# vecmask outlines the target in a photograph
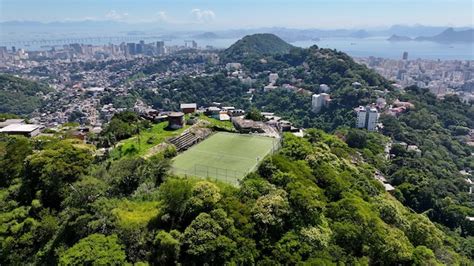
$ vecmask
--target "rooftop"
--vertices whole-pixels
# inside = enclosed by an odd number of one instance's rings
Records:
[[[386,191],[392,191],[396,189],[391,185],[387,183],[384,183],[383,185]]]
[[[184,113],[180,112],[172,112],[168,114],[168,117],[183,117],[184,115]]]
[[[2,122],[0,122],[0,128],[6,127],[6,126],[14,124],[22,124],[24,123],[24,119],[8,119]]]
[[[182,103],[184,104],[180,104],[180,108],[182,109],[187,108],[197,108],[197,104],[195,103]]]
[[[5,132],[5,133],[12,132],[20,132],[29,133],[41,127],[39,125],[29,124],[12,124],[0,129],[0,133]]]
[[[212,106],[210,107],[208,107],[207,110],[210,111],[220,111],[220,108]]]

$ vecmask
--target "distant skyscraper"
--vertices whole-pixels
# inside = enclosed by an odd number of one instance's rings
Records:
[[[0,49],[0,57],[2,58],[6,57],[7,53],[7,47],[3,46],[1,46]]]
[[[157,49],[158,55],[163,55],[165,54],[165,50],[164,41],[157,41]]]
[[[406,52],[403,52],[403,58],[402,56],[403,60],[408,60],[408,52],[404,51]]]
[[[136,44],[134,43],[127,43],[127,51],[129,55],[135,55],[136,53]]]
[[[75,43],[74,44],[70,44],[70,47],[77,53],[82,53],[82,49],[81,44]]]
[[[139,43],[139,44],[136,45],[136,54],[141,54],[145,53],[145,43],[142,39]]]

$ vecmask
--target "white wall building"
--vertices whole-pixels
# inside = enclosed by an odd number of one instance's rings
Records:
[[[377,127],[379,116],[378,110],[374,107],[366,106],[367,107],[360,106],[356,109],[357,117],[356,124],[356,128],[364,128],[370,131],[375,131]]]
[[[379,117],[379,114],[376,108],[374,107],[370,107],[372,108],[368,109],[367,120],[367,130],[371,131],[375,131],[376,130]]]
[[[269,81],[271,84],[275,84],[279,77],[280,76],[276,73],[273,73],[269,74]]]
[[[241,69],[242,65],[239,63],[227,63],[226,65],[226,69],[229,70],[237,70]]]
[[[366,123],[367,113],[366,108],[362,106],[360,106],[356,109],[357,117],[356,124],[356,128],[365,128]]]
[[[330,87],[328,85],[324,84],[320,84],[320,90],[325,93],[330,91]]]
[[[312,111],[316,113],[319,113],[321,110],[323,106],[327,106],[330,100],[330,95],[326,93],[323,93],[319,94],[313,94],[312,97]]]
[[[28,137],[32,137],[36,136],[41,133],[40,132],[41,127],[40,125],[28,124],[12,124],[0,129],[0,133],[4,133],[10,135],[23,135]]]

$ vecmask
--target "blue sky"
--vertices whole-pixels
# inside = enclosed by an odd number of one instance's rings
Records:
[[[241,28],[279,26],[299,28],[341,28],[382,27],[397,24],[411,25],[416,24],[444,26],[472,26],[474,22],[473,0],[311,0],[239,0],[120,0],[0,0],[0,21],[15,20],[56,21],[92,19],[97,20],[115,20],[133,23],[148,22],[171,26],[179,25],[200,28]]]

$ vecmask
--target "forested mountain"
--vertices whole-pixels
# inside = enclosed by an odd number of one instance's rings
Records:
[[[282,54],[287,53],[294,47],[287,43],[277,36],[273,34],[255,34],[246,36],[231,46],[222,53],[221,54],[221,58],[225,61],[236,61],[241,60],[248,56],[259,56],[275,54]]]
[[[386,90],[392,90],[389,82],[373,71],[364,66],[355,63],[351,57],[344,53],[329,49],[324,49],[314,46],[307,49],[294,48],[285,54],[265,55],[246,55],[244,59],[237,62],[243,62],[243,71],[248,73],[253,79],[253,84],[246,84],[235,78],[229,77],[226,72],[218,72],[211,76],[191,78],[187,77],[163,83],[161,91],[153,92],[147,88],[135,87],[143,99],[157,108],[169,107],[177,109],[180,102],[194,101],[201,105],[209,105],[213,102],[219,102],[229,105],[235,105],[241,108],[248,109],[250,105],[254,105],[263,111],[276,112],[300,126],[308,128],[315,127],[327,130],[333,130],[342,125],[353,126],[353,107],[374,102],[380,93]],[[332,104],[324,112],[318,115],[311,112],[311,97],[281,89],[263,93],[263,88],[268,82],[268,74],[272,72],[280,74],[276,86],[289,83],[313,93],[320,93],[319,84],[325,84],[331,87]],[[250,88],[257,88],[250,103],[250,96],[247,92]],[[355,82],[361,83],[361,89],[355,90],[351,85]]]
[[[25,114],[29,114],[43,105],[42,96],[51,91],[49,87],[41,83],[30,81],[10,75],[4,74],[0,74],[0,113]]]
[[[138,263],[191,265],[204,263],[219,264],[290,264],[302,261],[315,265],[339,263],[354,264],[468,264],[468,256],[472,256],[472,241],[447,234],[424,215],[413,212],[384,191],[383,187],[373,177],[374,167],[364,161],[359,151],[351,148],[338,137],[315,130],[308,130],[305,139],[285,134],[282,148],[279,153],[266,159],[255,172],[247,176],[239,187],[190,178],[176,178],[167,174],[168,160],[161,156],[145,160],[138,157],[100,163],[93,160],[93,147],[79,145],[76,141],[51,138],[31,140],[21,137],[2,137],[0,144],[1,197],[0,218],[0,262],[5,265],[18,264],[51,264],[72,265],[93,263],[112,264]],[[371,151],[383,150],[376,138],[370,138],[369,144]]]

